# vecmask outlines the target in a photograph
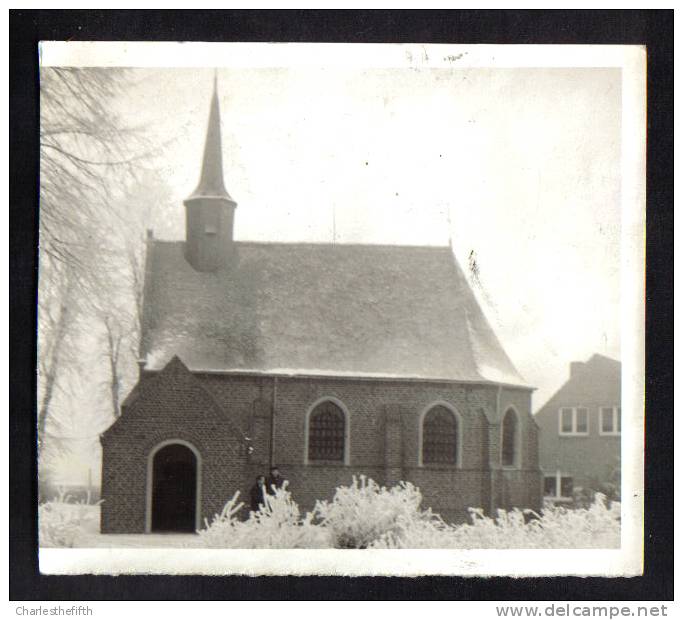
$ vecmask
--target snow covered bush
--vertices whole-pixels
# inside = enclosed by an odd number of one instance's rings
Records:
[[[236,539],[235,529],[239,522],[235,517],[245,504],[238,502],[239,492],[238,490],[229,501],[225,505],[220,514],[215,514],[210,523],[206,518],[204,520],[205,528],[198,531],[202,544],[207,547],[219,547],[230,548],[232,541]]]
[[[570,509],[548,505],[538,514],[528,510],[499,510],[495,518],[487,516],[479,509],[470,509],[471,524],[449,525],[430,510],[421,508],[422,497],[418,488],[406,481],[388,489],[363,476],[354,479],[351,485],[338,487],[331,501],[318,501],[312,512],[303,515],[286,488],[277,491],[258,512],[252,512],[245,522],[236,517],[242,507],[237,492],[220,513],[198,533],[205,547],[230,548],[401,548],[405,549],[438,548],[448,549],[617,548],[620,543],[620,504],[606,501],[603,495],[597,494],[594,503],[588,508]]]
[[[205,529],[198,532],[203,545],[207,547],[228,548],[267,548],[271,549],[286,548],[327,548],[332,547],[327,530],[313,524],[314,515],[308,512],[302,517],[299,507],[292,499],[285,482],[284,488],[275,490],[275,495],[269,495],[259,511],[251,512],[247,521],[240,521],[236,516],[244,504],[238,502],[239,492],[236,492],[220,514],[215,516],[211,522],[205,521]]]
[[[372,548],[413,548],[506,549],[616,548],[620,547],[620,503],[612,502],[608,507],[604,495],[596,494],[595,501],[589,508],[573,509],[547,505],[539,515],[529,510],[498,511],[496,518],[486,517],[481,509],[469,509],[472,523],[456,526],[448,525],[435,520],[416,523],[399,534],[388,532],[373,543]]]
[[[44,547],[74,547],[83,535],[98,530],[98,515],[97,504],[92,504],[86,501],[75,502],[61,492],[57,498],[39,505],[39,546]]]
[[[357,479],[354,475],[352,485],[338,487],[331,501],[318,501],[314,509],[315,516],[320,522],[320,526],[328,530],[332,538],[333,546],[337,548],[367,548],[383,536],[401,537],[405,531],[437,519],[429,510],[421,510],[422,496],[418,488],[407,482],[401,482],[390,489],[380,486],[373,480],[362,475]]]

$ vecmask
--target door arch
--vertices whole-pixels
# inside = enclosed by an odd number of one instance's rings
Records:
[[[174,439],[162,442],[153,448],[149,454],[147,467],[146,532],[193,532],[199,529],[200,521],[201,489],[201,457],[199,451],[189,442]]]

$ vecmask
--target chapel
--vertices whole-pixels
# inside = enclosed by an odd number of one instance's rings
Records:
[[[139,380],[122,405],[120,417],[100,436],[103,449],[101,529],[103,533],[191,532],[203,526],[239,490],[244,500],[256,476],[277,465],[301,509],[310,510],[317,499],[330,499],[336,488],[363,474],[386,486],[409,480],[421,489],[425,504],[451,523],[465,521],[468,507],[482,508],[491,515],[500,507],[541,508],[542,482],[538,453],[538,429],[531,413],[531,390],[501,347],[450,247],[432,247],[310,243],[246,242],[233,238],[237,204],[224,182],[219,97],[214,83],[199,183],[185,203],[185,240],[147,238]]]

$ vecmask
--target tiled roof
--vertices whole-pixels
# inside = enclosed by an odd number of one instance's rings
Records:
[[[198,273],[184,260],[184,242],[151,240],[148,249],[141,353],[149,369],[160,369],[176,354],[191,370],[426,379],[525,384],[501,346],[483,314],[449,247],[438,247],[262,243],[238,242],[234,266],[211,273]]]

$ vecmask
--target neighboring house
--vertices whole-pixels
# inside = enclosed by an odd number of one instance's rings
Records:
[[[238,489],[244,499],[256,475],[277,464],[288,481],[295,501],[310,511],[316,499],[330,498],[337,486],[350,483],[353,475],[366,474],[385,486],[407,479],[421,488],[427,505],[451,521],[465,520],[468,507],[481,507],[491,514],[499,507],[541,507],[541,474],[538,463],[537,427],[530,410],[531,391],[515,369],[486,320],[450,248],[296,243],[253,243],[233,240],[235,203],[226,190],[223,179],[218,96],[214,88],[200,182],[186,202],[186,241],[160,241],[149,235],[145,276],[140,379],[122,406],[122,416],[103,434],[102,532],[192,531],[211,518]]]
[[[611,483],[620,470],[621,426],[621,362],[595,353],[587,362],[571,362],[570,367],[570,378],[535,415],[540,431],[540,461],[544,474],[544,496],[557,501],[570,500],[575,492],[584,489],[598,490],[605,485]]]

